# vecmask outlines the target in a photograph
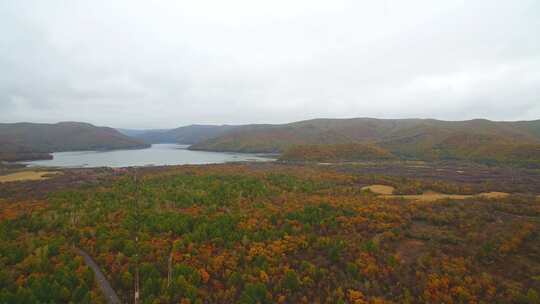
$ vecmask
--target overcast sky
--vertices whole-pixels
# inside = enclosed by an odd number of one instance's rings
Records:
[[[498,120],[540,119],[540,0],[476,1],[401,1],[277,0],[267,1],[245,0],[149,1],[1,0],[0,5],[0,122],[33,121],[37,122],[80,121],[123,128],[164,128],[197,123],[278,123],[321,117],[367,117],[390,118],[427,117],[451,120],[461,120],[479,117]]]

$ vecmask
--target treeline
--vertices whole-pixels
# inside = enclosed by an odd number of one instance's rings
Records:
[[[362,161],[385,160],[395,159],[395,156],[388,151],[375,145],[355,143],[350,143],[348,144],[320,145],[299,145],[289,148],[280,156],[280,160],[287,161],[306,161],[329,162],[343,162]]]
[[[9,162],[22,161],[41,160],[48,159],[52,159],[53,157],[50,153],[30,152],[0,152],[0,160],[3,161]]]
[[[540,168],[540,144],[526,143],[519,140],[492,135],[464,134],[460,133],[449,138],[437,145],[433,150],[439,159],[446,159],[467,160],[487,164],[508,164],[523,167]]]
[[[500,141],[494,141],[476,136],[472,138],[468,136],[458,136],[435,146],[423,149],[415,148],[410,152],[410,147],[392,147],[393,154],[388,150],[373,144],[352,143],[344,144],[318,145],[296,145],[286,149],[280,156],[279,160],[298,162],[340,162],[373,161],[420,159],[432,161],[445,161],[450,160],[467,161],[490,165],[506,165],[531,168],[540,168],[540,145]]]

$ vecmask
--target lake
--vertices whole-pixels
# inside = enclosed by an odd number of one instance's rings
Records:
[[[128,150],[96,151],[84,151],[60,152],[52,153],[54,159],[23,162],[22,163],[31,166],[66,167],[113,167],[174,165],[195,164],[206,164],[221,163],[243,161],[272,161],[274,159],[255,154],[217,152],[195,151],[187,150],[188,145],[168,144],[155,144],[146,149]]]

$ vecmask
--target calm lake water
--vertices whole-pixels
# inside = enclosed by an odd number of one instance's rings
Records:
[[[93,151],[58,152],[53,153],[53,160],[44,160],[24,162],[22,163],[32,166],[71,167],[115,167],[163,165],[203,164],[222,163],[240,161],[272,161],[273,159],[254,154],[232,153],[193,151],[187,150],[188,145],[168,144],[155,144],[146,149],[132,150]]]

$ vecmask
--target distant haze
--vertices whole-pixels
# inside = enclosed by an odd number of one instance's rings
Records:
[[[215,124],[278,123],[321,117],[367,117],[388,118],[425,117],[452,120],[461,120],[480,117],[495,120],[540,119],[540,1],[428,1],[348,1],[284,0],[266,1],[240,0],[222,1],[129,1],[1,0],[0,5],[0,122],[32,121],[36,122],[79,121],[124,128],[168,128],[195,123]]]

